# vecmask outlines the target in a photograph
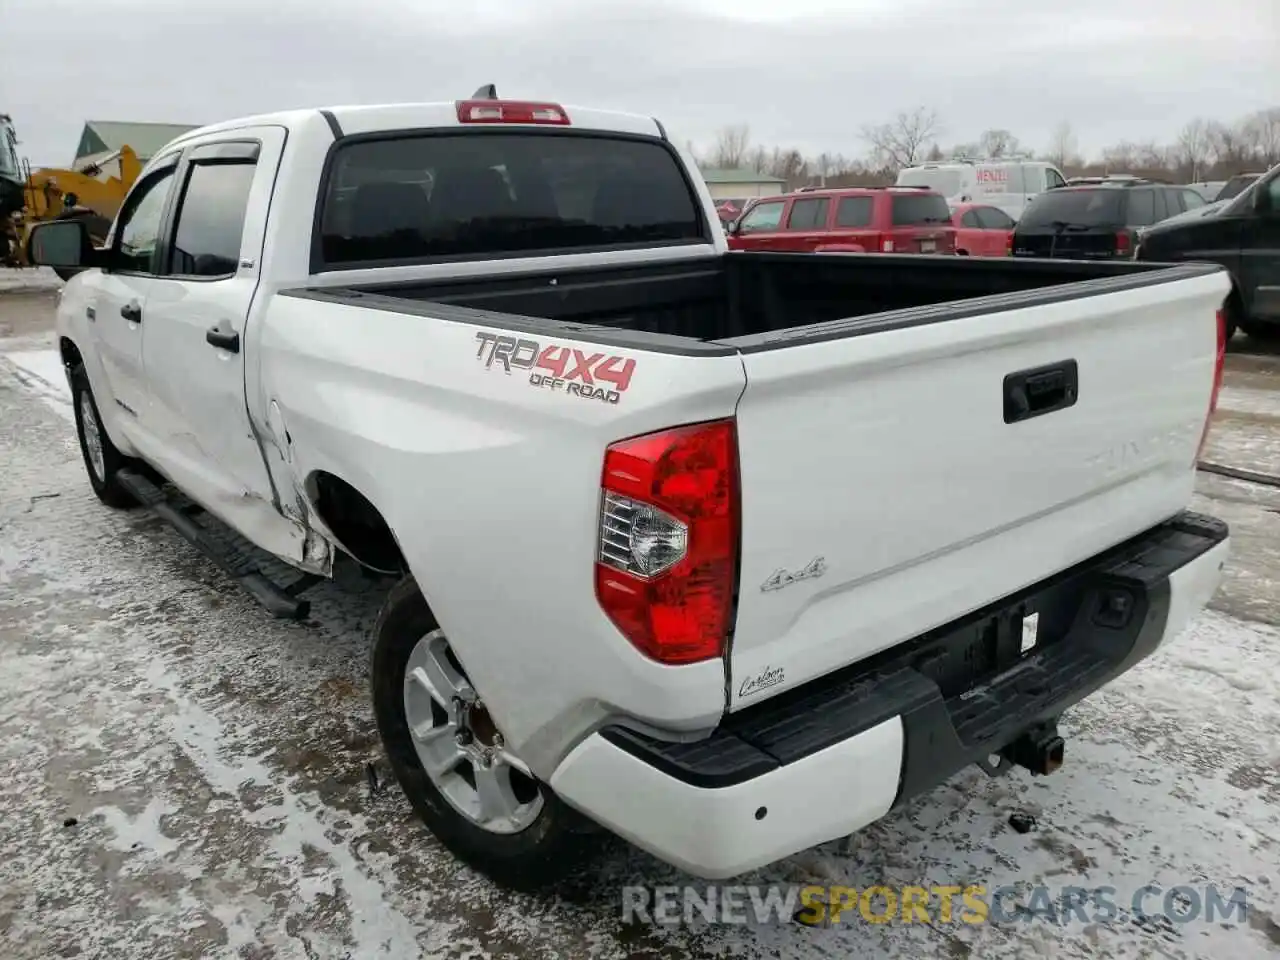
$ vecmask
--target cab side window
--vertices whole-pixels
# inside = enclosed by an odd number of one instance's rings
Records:
[[[760,203],[753,207],[742,219],[739,226],[739,233],[744,233],[771,231],[777,230],[781,221],[784,205],[781,200],[772,202]]]
[[[1067,185],[1064,179],[1055,169],[1049,168],[1045,168],[1045,173],[1047,189],[1053,189]]]
[[[171,168],[141,184],[137,192],[131,196],[115,228],[116,239],[113,260],[114,269],[126,272],[151,273],[155,271],[154,261],[164,209],[174,178],[175,169]]]
[[[1186,210],[1195,209],[1206,205],[1206,201],[1197,191],[1189,189],[1184,189],[1180,191],[1183,200],[1183,204]]]
[[[224,277],[236,274],[239,264],[241,242],[249,197],[256,169],[254,162],[215,162],[193,162],[188,169],[185,186],[178,208],[176,226],[168,270],[172,275],[208,278]]]

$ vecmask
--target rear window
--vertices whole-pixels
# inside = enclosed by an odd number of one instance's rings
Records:
[[[936,194],[904,194],[892,196],[892,211],[891,222],[893,226],[906,226],[928,224],[949,223],[951,219],[950,209],[943,197]]]
[[[503,255],[632,244],[647,245],[705,240],[699,207],[674,154],[657,142],[567,134],[449,134],[408,136],[340,145],[331,169],[321,211],[321,255],[325,265]]]
[[[1064,188],[1041,194],[1029,204],[1019,221],[1018,226],[1050,226],[1056,222],[1071,226],[1087,227],[1119,224],[1123,222],[1123,190],[1114,188],[1082,189],[1078,188]]]

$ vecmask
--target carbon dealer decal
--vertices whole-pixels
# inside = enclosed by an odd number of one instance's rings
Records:
[[[783,667],[774,668],[767,665],[764,670],[751,677],[744,679],[739,688],[739,698],[746,698],[784,682],[785,678],[785,672]]]
[[[475,337],[479,343],[476,357],[488,370],[498,366],[507,374],[528,371],[530,385],[579,398],[616,405],[629,386],[636,366],[636,360],[603,353],[585,352],[578,349],[478,330]]]

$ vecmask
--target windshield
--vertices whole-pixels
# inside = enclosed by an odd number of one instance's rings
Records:
[[[1072,227],[1083,228],[1121,224],[1124,220],[1122,203],[1124,191],[1114,188],[1083,189],[1067,187],[1041,194],[1028,205],[1019,222],[1019,226],[1051,227],[1056,223],[1068,228]]]
[[[1234,198],[1259,178],[1260,174],[1247,174],[1233,177],[1226,182],[1215,198],[1215,202]]]
[[[350,143],[339,147],[323,199],[321,249],[326,265],[433,259],[612,246],[707,242],[700,208],[674,153],[658,141],[563,134],[486,134],[415,135]]]
[[[918,186],[927,187],[947,197],[955,196],[961,193],[962,183],[960,172],[954,169],[921,169],[904,169],[898,174],[897,185],[904,186]]]
[[[902,226],[950,223],[951,211],[943,197],[936,194],[907,194],[892,196],[892,226]]]

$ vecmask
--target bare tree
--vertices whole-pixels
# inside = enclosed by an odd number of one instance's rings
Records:
[[[926,156],[926,160],[936,162],[945,159],[945,155],[936,141],[932,143]]]
[[[767,169],[769,162],[769,151],[762,145],[756,145],[749,150],[745,162],[746,167],[751,170],[758,172],[762,172]]]
[[[908,111],[900,112],[891,122],[875,126],[864,126],[859,135],[870,145],[873,158],[884,167],[895,169],[913,165],[921,159],[929,143],[935,139],[940,130],[940,118],[935,110],[921,106]]]
[[[1259,165],[1265,168],[1280,162],[1280,106],[1258,111],[1247,118],[1242,125],[1247,141],[1253,152],[1258,158]]]
[[[1124,172],[1131,169],[1137,165],[1138,147],[1132,143],[1124,141],[1104,149],[1102,155],[1102,161],[1105,173]]]
[[[1017,153],[1019,145],[1018,139],[1009,131],[1004,129],[988,129],[980,135],[978,144],[981,155],[988,158],[997,159]]]
[[[1172,166],[1169,148],[1152,141],[1146,141],[1137,145],[1135,159],[1137,166],[1149,170],[1167,170]]]
[[[1046,156],[1059,170],[1063,170],[1067,167],[1075,165],[1077,148],[1077,139],[1072,126],[1069,121],[1062,121],[1055,127],[1050,139],[1049,146]]]
[[[1201,180],[1201,174],[1211,152],[1211,143],[1209,125],[1204,119],[1196,118],[1186,124],[1179,133],[1174,151],[1179,168],[1186,170],[1191,181]]]
[[[711,153],[712,166],[725,169],[734,169],[742,167],[747,157],[750,139],[748,124],[735,124],[723,127],[718,133],[716,141]]]
[[[1232,124],[1215,121],[1210,124],[1207,132],[1211,154],[1215,165],[1234,171],[1245,165],[1250,151],[1248,139],[1240,124]]]

